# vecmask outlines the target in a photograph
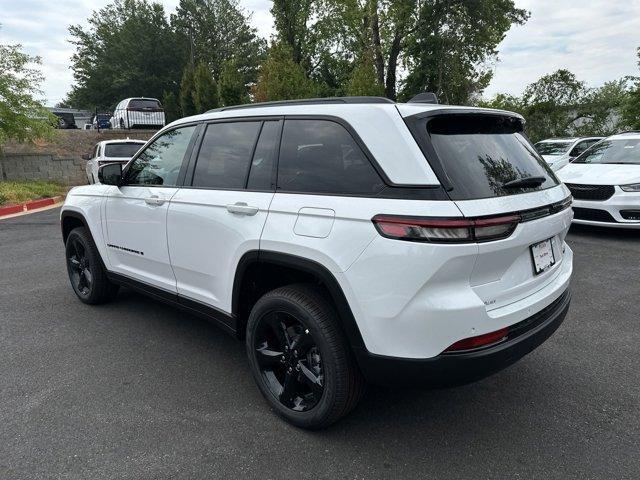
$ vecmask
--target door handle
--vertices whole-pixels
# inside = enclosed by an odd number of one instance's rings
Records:
[[[242,215],[252,216],[258,213],[259,209],[258,207],[246,205],[248,204],[244,202],[238,202],[234,204],[230,204],[226,206],[228,212],[235,214]]]
[[[164,204],[165,200],[156,195],[151,195],[151,196],[144,199],[145,203],[149,204],[150,205],[159,206]]]

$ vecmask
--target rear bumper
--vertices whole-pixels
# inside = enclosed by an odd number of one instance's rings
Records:
[[[550,337],[565,319],[570,303],[571,293],[568,288],[561,296],[546,308],[512,327],[512,332],[505,341],[497,345],[464,353],[443,354],[427,359],[410,359],[375,355],[363,349],[353,349],[362,372],[368,382],[380,385],[397,385],[442,387],[460,385],[478,380],[509,366],[536,348]]]

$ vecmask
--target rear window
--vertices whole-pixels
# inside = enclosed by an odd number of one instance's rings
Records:
[[[568,151],[572,144],[572,142],[540,142],[535,145],[537,152],[541,155],[563,155]]]
[[[453,200],[464,200],[504,196],[541,190],[556,186],[558,183],[550,168],[538,154],[522,132],[522,125],[518,118],[493,115],[440,115],[427,122],[427,134],[444,171],[451,183],[452,189],[449,194]],[[537,186],[506,187],[505,184],[530,177],[540,177],[542,182]]]
[[[131,143],[114,143],[105,145],[104,154],[105,157],[116,157],[129,158],[133,157],[136,152],[143,146],[143,144]]]
[[[633,139],[605,140],[594,146],[575,159],[573,163],[600,164],[640,164],[640,137]]]
[[[158,100],[150,99],[131,99],[128,105],[128,109],[151,110],[163,109]]]

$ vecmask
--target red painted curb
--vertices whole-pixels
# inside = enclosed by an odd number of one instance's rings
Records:
[[[10,205],[12,206],[0,207],[0,217],[17,213],[20,213],[24,211],[24,205]]]
[[[41,199],[28,202],[25,203],[26,210],[31,210],[41,208],[47,206],[52,205],[56,202],[53,198],[44,198],[46,199]]]
[[[41,199],[25,202],[21,204],[2,207],[0,207],[0,218],[10,215],[24,212],[41,208],[55,204],[61,202],[64,197],[62,196],[56,196],[56,197]]]

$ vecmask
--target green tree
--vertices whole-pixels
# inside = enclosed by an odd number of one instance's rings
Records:
[[[165,90],[176,91],[185,54],[178,46],[175,35],[168,22],[162,5],[148,0],[116,0],[94,13],[88,20],[88,28],[73,24],[69,29],[76,50],[72,57],[72,66],[75,82],[67,100],[76,107],[97,108],[109,108],[121,99],[133,96],[142,96],[160,98]]]
[[[171,91],[165,91],[162,98],[162,102],[164,109],[167,124],[181,118],[181,111],[176,94]]]
[[[41,95],[40,87],[43,77],[38,69],[28,65],[40,65],[40,58],[30,56],[22,52],[20,45],[0,45],[0,147],[7,139],[32,140],[53,135],[54,118],[36,97]]]
[[[526,120],[526,129],[529,136],[535,141],[551,137],[571,136],[578,135],[589,136],[594,135],[607,136],[629,127],[629,123],[623,113],[631,95],[629,89],[630,77],[608,82],[598,88],[590,89],[572,73],[566,70],[559,70],[551,74],[545,75],[525,88],[523,95],[519,97],[503,94],[496,95],[491,101],[479,101],[478,106],[514,111],[524,116]]]
[[[640,77],[632,77],[628,79],[635,82],[635,86],[630,92],[622,107],[622,123],[633,129],[640,130]],[[637,49],[638,61],[638,65],[640,68],[640,48]]]
[[[194,78],[193,99],[195,108],[197,113],[203,113],[211,109],[217,108],[219,104],[218,87],[210,71],[204,63],[200,63],[196,68],[194,72]]]
[[[574,133],[580,135],[597,135],[608,136],[625,129],[631,126],[623,114],[625,106],[631,96],[630,89],[630,79],[628,77],[607,82],[601,87],[589,90],[581,101],[580,113],[583,116],[576,121]]]
[[[488,64],[497,59],[497,47],[513,24],[522,24],[529,18],[529,13],[525,10],[517,8],[513,0],[458,0],[454,1],[432,0],[421,2],[418,19],[407,40],[405,55],[405,63],[410,73],[405,80],[402,95],[406,99],[423,91],[431,91],[437,94],[442,102],[453,104],[466,104],[485,89],[492,77],[492,71]]]
[[[219,81],[225,62],[234,60],[238,71],[243,78],[243,85],[248,85],[256,81],[260,64],[264,58],[267,43],[257,35],[257,30],[250,25],[250,16],[239,5],[238,0],[180,0],[175,14],[171,15],[171,22],[175,29],[180,43],[194,65],[205,63],[215,79]]]
[[[355,96],[383,96],[385,92],[384,86],[379,81],[374,63],[371,55],[364,53],[356,63],[356,65],[350,77],[347,89],[347,94]]]
[[[194,100],[193,93],[195,88],[194,69],[190,63],[184,69],[180,86],[179,99],[179,103],[182,116],[188,116],[195,115],[197,111]]]
[[[275,43],[269,50],[266,60],[261,67],[257,83],[253,89],[254,100],[259,102],[266,101],[308,98],[316,95],[316,88],[314,84],[307,76],[303,68],[293,60],[288,45]]]
[[[224,62],[218,83],[220,100],[221,106],[230,106],[243,104],[249,102],[249,98],[242,74],[239,71],[235,59],[231,59]]]

